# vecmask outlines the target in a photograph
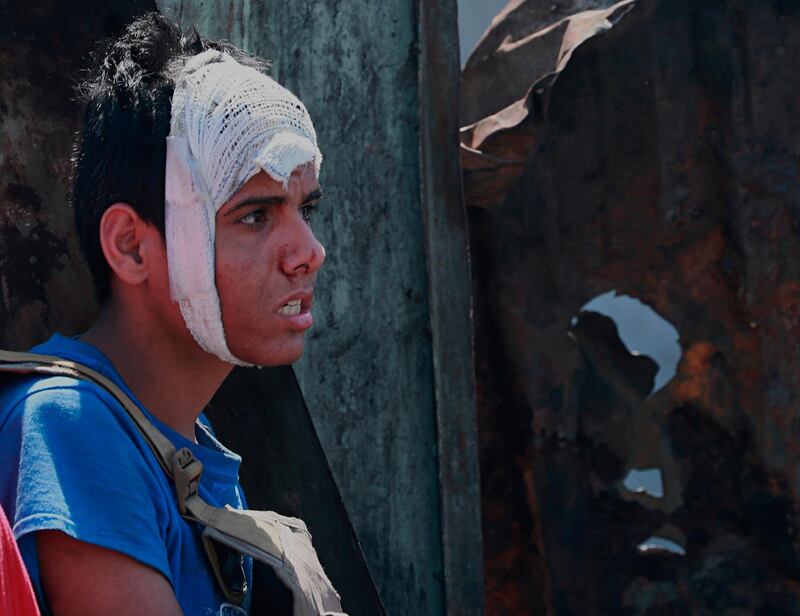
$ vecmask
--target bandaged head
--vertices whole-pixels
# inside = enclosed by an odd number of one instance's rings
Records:
[[[317,145],[316,134],[306,108],[294,95],[267,76],[253,68],[242,66],[229,55],[215,50],[208,50],[190,59],[177,77],[172,102],[170,134],[167,139],[165,198],[166,244],[171,297],[178,304],[187,327],[200,347],[230,364],[247,365],[231,354],[226,341],[215,277],[215,217],[218,210],[251,178],[262,170],[286,187],[293,170],[309,162],[318,176],[322,157]]]

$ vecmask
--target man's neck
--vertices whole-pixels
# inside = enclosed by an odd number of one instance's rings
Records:
[[[232,367],[202,350],[186,331],[164,331],[175,329],[155,318],[144,310],[121,306],[113,301],[102,308],[97,320],[81,337],[83,341],[93,345],[106,355],[138,400],[156,417],[165,424],[190,440],[196,443],[195,426],[197,418],[229,373]]]

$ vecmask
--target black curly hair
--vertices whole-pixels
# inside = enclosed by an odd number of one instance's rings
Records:
[[[107,42],[96,66],[87,72],[87,78],[77,86],[78,97],[86,105],[83,128],[75,142],[71,200],[81,248],[92,275],[98,301],[102,304],[111,296],[110,268],[102,252],[99,236],[99,225],[105,210],[115,202],[127,202],[145,220],[153,224],[164,234],[164,191],[167,135],[170,127],[171,101],[174,89],[174,77],[189,57],[208,49],[216,49],[228,53],[240,63],[264,71],[269,67],[266,61],[250,56],[226,41],[202,38],[194,27],[185,35],[179,25],[157,12],[150,12],[132,22],[120,38]]]

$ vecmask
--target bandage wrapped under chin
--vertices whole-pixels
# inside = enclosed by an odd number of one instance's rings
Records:
[[[177,77],[172,103],[171,127],[167,142],[165,197],[166,242],[171,296],[178,303],[188,329],[201,347],[226,362],[237,365],[249,365],[231,353],[226,340],[219,297],[215,280],[215,221],[217,211],[251,178],[262,170],[286,186],[293,171],[302,165],[311,164],[317,177],[322,159],[313,125],[305,107],[293,94],[254,68],[242,66],[229,55],[215,50],[208,50],[190,59]]]

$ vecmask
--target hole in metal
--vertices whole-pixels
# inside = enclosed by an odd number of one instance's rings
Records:
[[[661,470],[657,468],[651,468],[641,470],[633,469],[628,473],[623,483],[624,487],[630,491],[639,494],[647,494],[656,498],[664,498],[663,480]]]
[[[593,299],[580,310],[599,313],[613,320],[616,324],[619,337],[632,355],[645,355],[653,359],[658,365],[658,370],[651,395],[665,386],[675,375],[682,353],[679,341],[679,333],[675,327],[650,307],[637,299],[626,295],[617,295],[616,291],[612,290]],[[577,322],[573,317],[572,324]]]
[[[653,536],[648,539],[637,546],[637,550],[643,554],[653,554],[663,552],[684,556],[686,555],[686,551],[681,545],[671,540],[656,536]]]

